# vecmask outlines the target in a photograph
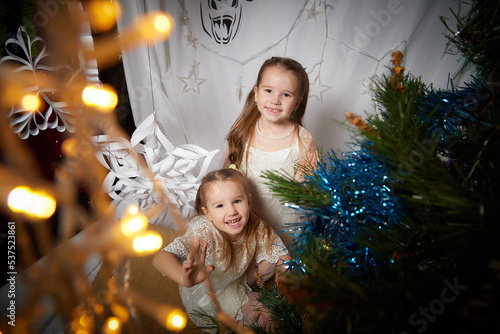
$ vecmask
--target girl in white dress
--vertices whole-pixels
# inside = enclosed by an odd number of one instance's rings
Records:
[[[268,331],[272,330],[274,326],[267,313],[256,299],[258,295],[249,288],[256,282],[256,269],[264,281],[272,277],[276,267],[290,260],[287,249],[278,236],[251,208],[251,197],[245,176],[233,169],[221,169],[207,174],[202,181],[196,197],[195,208],[198,215],[194,217],[188,222],[185,235],[177,238],[154,257],[153,264],[159,271],[179,284],[181,297],[185,308],[193,322],[200,327],[206,326],[202,318],[193,315],[192,311],[199,311],[215,318],[216,310],[205,286],[204,281],[209,274],[219,304],[222,310],[232,317],[246,325],[255,322]]]
[[[298,163],[313,163],[316,159],[314,138],[303,126],[303,117],[305,113],[309,91],[309,81],[308,76],[301,64],[291,58],[273,57],[264,62],[259,72],[255,86],[248,95],[243,111],[233,125],[227,137],[228,147],[224,167],[234,163],[250,180],[251,192],[254,196],[253,209],[279,233],[286,246],[292,245],[296,231],[292,225],[299,223],[300,218],[296,211],[283,205],[278,199],[274,197],[261,173],[268,170],[280,173],[299,179],[300,175],[297,168]]]

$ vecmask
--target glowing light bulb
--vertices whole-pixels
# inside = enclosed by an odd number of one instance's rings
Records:
[[[8,207],[14,212],[22,212],[26,209],[28,204],[25,200],[25,199],[30,197],[30,188],[23,186],[19,186],[14,189],[9,193],[8,198]]]
[[[156,30],[163,33],[171,31],[170,30],[171,24],[170,20],[168,16],[163,14],[158,14],[154,19],[154,26]]]
[[[110,86],[104,85],[101,88],[89,85],[83,89],[82,94],[82,99],[84,103],[88,106],[95,107],[100,110],[105,112],[109,112],[113,110],[116,106],[118,102],[118,97],[114,90]]]
[[[24,96],[21,101],[21,105],[24,106],[22,107],[29,111],[33,111],[37,110],[40,106],[40,101],[37,95],[33,94],[28,94]]]
[[[27,212],[35,217],[42,218],[47,218],[51,216],[55,211],[56,207],[56,203],[54,199],[49,195],[42,192],[33,192],[32,208]]]
[[[62,144],[61,145],[61,149],[64,155],[68,156],[73,157],[77,156],[78,152],[77,145],[78,147],[78,143],[76,139],[74,138],[69,138],[65,140],[64,140]]]
[[[133,38],[141,38],[153,42],[164,39],[168,38],[168,37],[174,26],[174,21],[173,17],[169,14],[162,12],[149,12],[149,14],[138,21],[137,32],[139,36]]]
[[[94,321],[93,322],[93,317],[89,314],[85,314],[81,316],[79,320],[79,324],[83,327],[88,327],[92,326]]]
[[[120,319],[117,317],[108,317],[103,327],[103,332],[107,334],[118,333],[120,333],[122,324]]]
[[[84,103],[88,105],[92,105],[93,103],[93,96],[95,92],[97,89],[97,87],[90,85],[89,85],[85,87],[82,92],[82,99]]]
[[[127,308],[120,304],[119,303],[113,302],[110,306],[110,308],[113,314],[115,315],[124,322],[128,321],[129,319],[129,312]]]
[[[135,214],[137,215],[125,216],[121,221],[121,230],[124,235],[128,236],[143,230],[148,226],[148,221],[147,217],[141,214]]]
[[[162,244],[162,239],[159,233],[153,230],[149,230],[144,232],[141,234],[134,237],[132,244],[134,250],[137,255],[148,255],[153,253],[157,251],[161,248]]]
[[[87,12],[89,15],[89,20],[93,25],[97,31],[106,31],[112,29],[115,25],[117,20],[121,19],[122,13],[122,7],[120,3],[116,0],[112,2],[108,1],[98,0],[92,0],[87,5]]]
[[[187,318],[185,312],[177,308],[173,310],[167,315],[166,324],[166,328],[171,331],[175,332],[179,332],[183,330],[185,327],[187,323]]]
[[[132,215],[135,215],[139,213],[139,209],[138,206],[134,205],[130,205],[127,209],[128,213]]]
[[[146,229],[148,225],[148,221],[147,217],[141,214],[138,206],[134,205],[130,205],[127,209],[125,214],[122,218],[120,222],[120,227],[122,232],[125,236],[129,236],[133,234]]]
[[[14,212],[22,213],[35,218],[41,218],[41,219],[50,217],[55,212],[56,206],[56,202],[54,198],[48,194],[42,191],[34,191],[25,186],[19,186],[11,191],[8,196],[8,208]]]

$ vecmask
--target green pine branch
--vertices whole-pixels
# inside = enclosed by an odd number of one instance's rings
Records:
[[[449,41],[449,45],[454,46],[462,56],[465,61],[462,69],[458,74],[462,73],[474,65],[479,77],[491,80],[500,78],[500,65],[498,61],[498,55],[500,52],[500,2],[496,0],[473,0],[469,10],[463,15],[460,9],[457,13],[450,8],[456,22],[453,27],[448,23],[448,19],[442,16],[441,20],[450,33],[446,36]]]
[[[319,208],[328,205],[330,193],[322,189],[317,189],[309,184],[298,181],[293,177],[282,173],[270,171],[266,171],[261,174],[267,180],[265,184],[269,185],[275,196],[283,202],[292,203],[301,206],[312,208]],[[314,173],[310,175],[314,178]]]

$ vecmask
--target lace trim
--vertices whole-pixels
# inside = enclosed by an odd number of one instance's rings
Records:
[[[241,307],[240,308],[237,313],[235,317],[235,320],[238,321],[242,321],[243,319],[243,315]],[[248,303],[249,299],[248,294],[245,294],[245,296],[243,300],[242,306]]]

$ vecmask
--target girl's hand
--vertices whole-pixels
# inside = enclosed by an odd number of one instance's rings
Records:
[[[253,318],[253,322],[263,328],[268,333],[275,333],[276,328],[276,324],[275,323],[271,318],[271,316],[269,310],[265,309],[266,310],[256,310]]]
[[[183,285],[187,287],[191,287],[200,283],[204,281],[209,274],[215,269],[213,265],[205,266],[206,250],[207,252],[208,243],[205,241],[202,246],[200,251],[200,240],[196,240],[193,247],[189,250],[187,261],[183,266],[184,273],[183,276]]]

